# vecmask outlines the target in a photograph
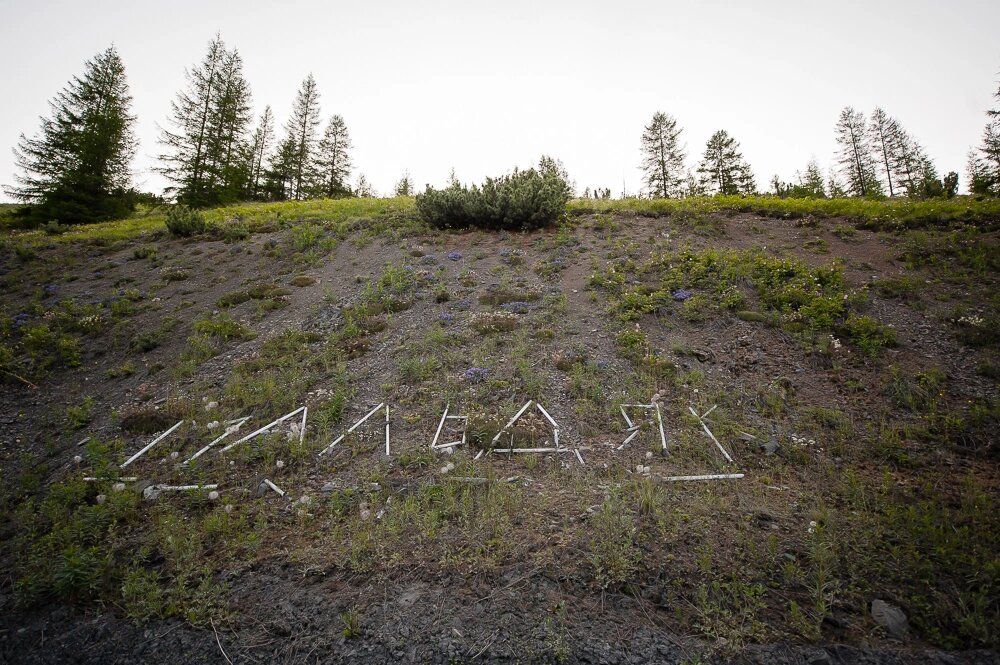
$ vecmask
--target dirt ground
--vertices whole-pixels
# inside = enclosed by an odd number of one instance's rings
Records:
[[[903,494],[932,484],[943,502],[959,501],[971,477],[993,502],[1000,486],[995,443],[968,433],[969,450],[903,434],[890,460],[861,450],[892,422],[900,429],[925,417],[887,402],[886,378],[939,371],[948,377],[934,408],[959,414],[998,397],[996,379],[978,369],[996,360],[994,348],[957,344],[953,320],[956,303],[971,315],[995,315],[995,272],[984,280],[943,278],[936,268],[907,268],[898,235],[853,229],[845,219],[812,224],[738,214],[714,217],[706,228],[664,218],[585,214],[563,229],[531,234],[430,233],[388,238],[350,236],[327,248],[297,249],[285,230],[256,234],[240,242],[159,238],[47,256],[60,263],[7,265],[6,313],[24,310],[45,284],[55,284],[53,298],[100,304],[129,288],[141,291],[136,310],[110,331],[84,338],[81,366],[52,372],[33,389],[10,380],[0,395],[0,463],[9,493],[2,537],[14,543],[17,502],[92,471],[80,440],[109,441],[121,460],[152,437],[122,428],[124,415],[161,411],[196,421],[131,466],[141,483],[214,482],[222,495],[218,507],[164,496],[173,510],[200,518],[225,504],[248,525],[267,517],[252,553],[218,559],[210,542],[202,547],[227,608],[206,621],[154,617],[141,625],[114,599],[24,604],[16,599],[17,551],[3,547],[6,577],[0,584],[0,661],[30,663],[319,662],[848,663],[999,663],[998,653],[958,636],[947,651],[911,599],[931,596],[932,580],[916,580],[905,590],[878,576],[867,585],[846,551],[857,512],[845,499],[853,476]],[[831,362],[784,328],[713,309],[705,316],[682,316],[678,305],[622,321],[593,277],[612,266],[643,265],[653,253],[756,250],[818,268],[839,261],[848,290],[870,286],[866,312],[896,329],[898,343],[873,359],[846,341]],[[469,439],[480,446],[531,396],[560,424],[560,441],[576,454],[476,458],[474,445],[444,456],[428,450],[445,405],[470,416]],[[595,517],[608,499],[659,476],[742,473],[742,480],[657,484],[649,513],[637,512],[633,551],[641,557],[624,580],[602,585],[595,561]],[[503,528],[477,523],[451,542],[452,526],[423,526],[417,510],[388,531],[376,525],[454,476],[478,476],[499,487]],[[209,441],[208,422],[251,415],[257,428],[301,403],[320,414],[339,391],[348,397],[341,416],[329,423],[309,422],[304,453],[283,432],[242,456],[206,455],[192,471],[175,465]],[[826,511],[837,512],[836,578],[819,592],[831,601],[810,629],[796,630],[786,613],[810,599],[815,523],[826,524]],[[257,374],[276,376],[272,398],[259,398],[260,384],[234,383],[234,366],[267,357],[266,344],[290,330],[338,340],[337,370],[320,366],[322,349],[310,341]],[[405,304],[376,314],[378,328],[351,339],[344,334],[367,291],[394,268],[406,273]],[[626,426],[611,403],[649,399],[651,387],[658,394],[671,454],[663,457],[653,421],[620,452]],[[216,355],[183,365],[198,321],[226,314],[255,334],[222,342]],[[645,334],[647,358],[669,358],[671,375],[643,380],[616,340],[633,328]],[[918,626],[901,640],[887,634],[867,612],[876,596],[903,606]],[[384,458],[382,413],[325,457],[314,454],[379,402],[390,403],[391,456]],[[476,334],[475,317],[511,305],[517,328],[504,334]],[[717,403],[711,426],[735,462],[723,460],[686,408],[703,413]],[[224,306],[219,300],[262,283],[277,285],[280,294]],[[548,441],[547,423],[536,413],[517,434],[526,445]],[[918,284],[905,298],[884,296],[874,285],[904,275]],[[86,401],[88,414],[83,426],[67,424],[67,409]],[[791,563],[807,570],[807,582],[778,582]],[[134,339],[161,330],[156,347],[138,353]],[[286,490],[286,497],[257,491],[265,477]],[[156,243],[156,261],[136,258],[136,247]],[[996,596],[985,606],[986,626],[996,626]],[[489,496],[455,495],[493,511]],[[301,363],[300,384],[278,371]],[[743,284],[749,310],[761,309],[752,289]],[[28,473],[41,477],[36,488],[21,489]],[[170,556],[150,559],[167,574]],[[471,368],[487,369],[487,380],[469,377]],[[770,440],[781,447],[777,455],[761,449]],[[890,554],[872,554],[888,568]]]

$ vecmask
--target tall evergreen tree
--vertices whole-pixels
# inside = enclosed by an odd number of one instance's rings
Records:
[[[251,200],[257,200],[263,196],[266,161],[274,142],[274,125],[273,114],[270,106],[266,106],[261,116],[257,127],[251,137],[246,150],[246,174],[245,197]]]
[[[342,116],[334,114],[330,119],[318,146],[316,160],[316,169],[320,177],[319,190],[323,197],[331,198],[349,196],[351,192],[349,184],[352,162],[349,152],[353,147],[346,124]]]
[[[680,195],[685,178],[684,167],[685,153],[678,140],[683,129],[678,127],[676,119],[664,112],[656,112],[649,125],[645,127],[641,140],[643,183],[648,193],[653,197],[667,197]]]
[[[701,184],[707,193],[728,195],[753,194],[756,188],[752,172],[739,149],[739,143],[724,130],[719,130],[712,135],[707,143],[704,155],[697,169]]]
[[[310,73],[302,84],[294,102],[291,116],[285,126],[286,137],[282,144],[283,159],[286,159],[290,177],[285,197],[297,200],[307,198],[310,192],[315,186],[317,175],[315,171],[317,140],[316,136],[320,123],[319,92],[314,78]]]
[[[178,201],[195,207],[231,202],[238,197],[245,176],[240,151],[251,117],[250,88],[242,73],[242,60],[236,50],[228,51],[220,35],[216,33],[203,60],[197,67],[185,71],[188,86],[179,92],[171,105],[170,123],[174,129],[161,128],[160,142],[168,151],[160,157],[162,165],[158,170],[174,183],[173,190]]]
[[[33,139],[22,134],[15,152],[16,163],[23,173],[15,177],[16,186],[4,188],[7,194],[29,205],[25,211],[32,222],[83,223],[125,216],[132,209],[131,174],[130,168],[137,146],[133,131],[135,119],[131,112],[131,98],[123,64],[113,45],[86,62],[82,77],[75,77],[49,102],[51,117],[41,119],[40,133]]]
[[[899,149],[900,135],[901,129],[897,121],[893,118],[889,117],[883,109],[876,107],[872,113],[868,126],[870,137],[878,163],[879,167],[887,183],[890,198],[895,195],[893,164],[896,162]]]
[[[872,154],[864,114],[846,106],[841,112],[836,128],[836,139],[840,147],[837,155],[841,174],[847,184],[847,191],[854,196],[869,196],[881,193],[881,188],[877,177],[875,164]]]

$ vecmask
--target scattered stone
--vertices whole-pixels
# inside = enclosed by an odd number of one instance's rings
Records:
[[[375,482],[371,482],[370,484],[369,482],[369,490],[376,493],[381,491],[381,487],[379,483]],[[454,468],[454,465],[451,465],[452,468]]]
[[[892,636],[900,639],[906,636],[908,632],[908,620],[906,614],[899,608],[880,599],[874,599],[871,605],[871,613],[872,617],[876,623],[886,629],[888,633]]]
[[[81,455],[77,455],[73,457],[73,462],[78,465],[82,463],[83,460]]]
[[[772,439],[767,442],[760,445],[760,449],[768,455],[774,455],[780,448],[780,444],[776,440]]]
[[[209,501],[217,501],[220,497],[220,493],[217,491],[212,490],[214,491],[209,492],[208,497]]]
[[[116,483],[112,486],[112,490],[116,492],[123,492],[126,488],[126,487],[125,483],[119,482],[117,483]]]
[[[311,504],[312,500],[310,496],[308,495],[304,495],[299,499],[298,503],[302,505],[307,506]]]
[[[337,486],[336,482],[332,481],[326,483],[321,487],[320,491],[324,493],[330,493],[336,490]]]
[[[645,457],[646,455],[646,459],[652,459],[653,457],[653,452],[651,451],[647,451]]]
[[[170,458],[174,460],[178,459],[179,457],[179,453],[178,451],[174,451],[170,453]]]

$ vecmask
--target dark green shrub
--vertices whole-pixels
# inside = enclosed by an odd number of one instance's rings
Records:
[[[186,206],[178,204],[169,208],[166,217],[166,225],[169,231],[173,235],[183,237],[187,237],[204,232],[206,228],[206,223],[204,217],[198,212]]]
[[[469,188],[456,183],[443,190],[436,190],[428,186],[425,192],[416,196],[416,208],[425,221],[438,228],[454,228],[475,227],[493,230],[532,230],[552,224],[563,215],[569,196],[569,186],[562,176],[551,170],[543,172],[530,169],[494,178],[487,178],[481,187],[473,186]]]

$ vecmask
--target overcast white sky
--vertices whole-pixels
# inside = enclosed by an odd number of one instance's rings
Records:
[[[848,104],[866,112],[880,104],[924,144],[941,172],[964,171],[966,151],[978,143],[1000,74],[1000,2],[985,0],[852,2],[771,1],[533,1],[453,2],[292,0],[283,2],[191,0],[0,1],[0,91],[0,183],[11,184],[15,166],[11,150],[21,132],[34,134],[48,101],[89,58],[113,42],[123,58],[131,86],[141,145],[135,166],[140,187],[158,192],[166,183],[150,170],[159,151],[157,123],[164,124],[171,100],[184,84],[183,70],[200,60],[215,31],[242,53],[257,112],[270,103],[281,127],[302,79],[311,71],[320,85],[322,115],[343,114],[355,145],[354,164],[384,194],[407,168],[418,185],[443,185],[452,166],[466,183],[534,163],[543,152],[562,159],[578,187],[610,187],[615,194],[639,189],[639,139],[644,125],[658,109],[678,118],[693,166],[712,132],[723,128],[738,138],[762,188],[775,173],[788,180],[814,155],[826,171],[834,152],[833,128],[840,109]]]

